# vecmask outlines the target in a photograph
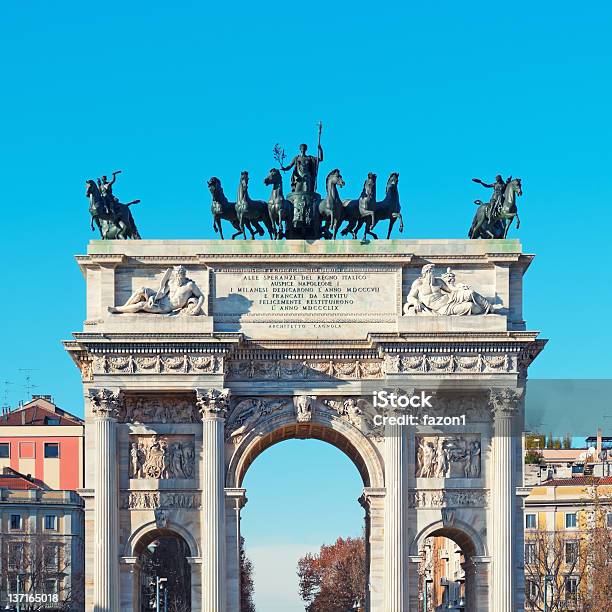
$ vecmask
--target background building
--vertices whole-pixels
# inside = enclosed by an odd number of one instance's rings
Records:
[[[612,477],[579,476],[562,479],[549,480],[533,487],[525,501],[525,568],[526,610],[541,610],[545,594],[551,610],[578,610],[586,609],[609,610],[612,581],[612,567],[610,555],[612,551]]]
[[[75,490],[83,487],[83,479],[84,425],[81,419],[63,410],[54,404],[50,395],[33,396],[30,402],[14,410],[4,412],[0,417],[0,468],[9,467],[25,475],[29,475],[46,488],[64,490]]]
[[[76,492],[45,490],[34,480],[5,467],[0,480],[0,601],[10,603],[9,594],[26,593],[45,597],[44,610],[83,610],[84,543],[83,502]]]

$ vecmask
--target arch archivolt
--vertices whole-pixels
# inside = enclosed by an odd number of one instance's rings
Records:
[[[142,524],[131,533],[124,547],[123,557],[135,557],[139,556],[143,542],[161,537],[176,536],[182,537],[188,545],[191,557],[198,557],[202,555],[198,543],[198,539],[194,538],[190,532],[182,526],[169,520],[167,520],[164,526],[160,527],[157,521],[153,520]]]
[[[227,453],[227,466],[226,487],[240,487],[250,465],[264,450],[277,443],[290,439],[316,439],[327,442],[338,448],[348,456],[357,468],[366,487],[384,487],[384,466],[382,457],[376,445],[377,432],[372,429],[370,417],[367,413],[368,403],[358,398],[339,398],[332,396],[301,395],[293,397],[238,397],[227,420],[226,431]]]
[[[418,556],[421,549],[426,539],[430,537],[439,536],[447,537],[455,542],[463,551],[468,557],[483,557],[488,555],[484,538],[467,522],[458,518],[454,517],[451,524],[441,519],[428,524],[417,533],[410,545],[409,556]]]

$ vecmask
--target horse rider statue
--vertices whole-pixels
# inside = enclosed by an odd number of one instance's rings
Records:
[[[502,206],[505,189],[510,179],[510,178],[506,181],[503,180],[502,176],[498,174],[495,178],[495,182],[491,184],[486,183],[478,178],[473,178],[472,181],[480,184],[484,187],[493,189],[493,193],[489,202],[486,208],[486,216],[487,222],[490,222],[499,212]]]

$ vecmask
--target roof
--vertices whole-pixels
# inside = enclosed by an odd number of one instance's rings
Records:
[[[31,401],[20,407],[0,416],[0,426],[18,426],[22,425],[35,426],[50,426],[48,419],[59,419],[59,423],[54,423],[55,425],[68,426],[74,426],[83,425],[83,420],[76,416],[61,409],[48,399],[44,397],[35,397]]]
[[[604,485],[612,485],[612,476],[603,477],[585,476],[578,476],[565,479],[554,479],[542,482],[535,486],[543,487],[545,486],[549,487],[562,486],[581,486]]]
[[[18,490],[29,490],[36,489],[41,490],[44,488],[35,482],[35,480],[24,475],[9,467],[5,467],[2,474],[0,474],[0,487],[3,488]]]
[[[571,449],[542,449],[538,451],[541,455],[543,459],[548,460],[568,460],[577,459],[579,455],[580,455],[588,451],[586,449],[569,448]]]

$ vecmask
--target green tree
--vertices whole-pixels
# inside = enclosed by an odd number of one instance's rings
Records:
[[[255,605],[253,599],[254,590],[253,569],[253,565],[251,560],[246,555],[244,547],[244,539],[242,536],[240,539],[240,612],[256,612]]]

